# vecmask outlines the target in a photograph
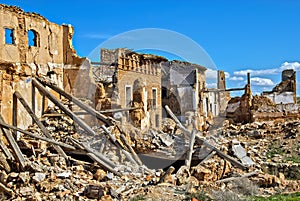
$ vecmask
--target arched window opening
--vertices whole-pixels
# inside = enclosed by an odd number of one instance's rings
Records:
[[[10,28],[5,28],[5,44],[15,44],[14,35],[14,30]]]
[[[38,46],[38,34],[34,29],[33,31],[32,29],[28,31],[28,43],[29,47],[32,46],[36,46],[34,47]]]

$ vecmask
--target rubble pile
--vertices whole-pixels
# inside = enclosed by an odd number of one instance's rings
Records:
[[[252,103],[252,107],[251,109],[255,111],[268,111],[272,110],[275,111],[276,109],[276,105],[272,100],[267,97],[263,96],[255,95],[254,97],[253,95]]]
[[[275,121],[261,123],[237,124],[231,124],[226,119],[223,127],[208,131],[201,138],[215,148],[208,147],[197,140],[193,147],[192,168],[183,165],[179,167],[166,166],[165,169],[150,170],[145,165],[137,163],[129,149],[125,146],[122,135],[137,154],[151,154],[155,157],[179,160],[186,157],[186,152],[189,147],[189,140],[180,129],[168,133],[158,130],[148,130],[143,132],[133,127],[116,124],[108,127],[94,126],[95,136],[91,136],[78,126],[73,119],[62,112],[57,106],[48,109],[40,120],[50,133],[54,140],[71,147],[62,147],[67,157],[56,151],[54,144],[32,138],[22,133],[18,138],[18,145],[24,156],[26,165],[23,169],[18,161],[9,158],[1,151],[0,180],[1,198],[10,199],[55,200],[59,199],[74,200],[87,200],[91,199],[106,200],[129,200],[138,197],[148,200],[158,200],[162,191],[167,199],[183,200],[197,192],[201,189],[205,189],[209,197],[215,197],[225,191],[235,192],[241,181],[251,183],[256,189],[254,194],[273,194],[277,192],[300,191],[299,153],[299,143],[300,122],[296,121],[287,122]],[[242,163],[245,168],[237,167],[235,163],[228,161],[215,151],[216,149]],[[36,135],[42,136],[42,130],[34,123],[26,130]],[[2,143],[9,147],[8,139],[2,134]]]

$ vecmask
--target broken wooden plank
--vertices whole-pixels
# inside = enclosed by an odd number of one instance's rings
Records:
[[[168,106],[167,104],[165,107],[165,108],[167,112],[175,122],[176,124],[183,133],[185,136],[189,138],[190,136],[190,131],[183,126],[182,124],[171,110]]]
[[[247,173],[239,177],[233,177],[222,179],[215,182],[217,183],[224,183],[236,180],[243,178],[250,177],[258,174],[258,172],[256,171],[252,171],[254,172]]]
[[[143,164],[142,162],[134,150],[128,142],[124,135],[121,133],[120,136],[120,138],[122,141],[126,146],[133,156],[135,160],[136,162],[137,160],[138,165],[142,166]]]
[[[235,166],[239,168],[243,169],[247,168],[244,165],[233,158],[225,154],[220,150],[206,141],[204,140],[206,139],[198,135],[199,132],[197,132],[195,137],[198,142],[202,144],[216,152],[219,156],[225,159],[231,163]],[[166,110],[172,118],[176,123],[176,124],[182,132],[186,135],[191,136],[191,132],[182,125],[181,123],[170,109],[167,105],[165,106]]]
[[[4,153],[2,152],[0,152],[0,164],[7,173],[9,173],[11,170],[11,168],[6,159],[6,157]]]
[[[10,152],[8,148],[3,142],[4,141],[0,140],[0,147],[1,149],[9,160],[14,160],[14,157]],[[3,132],[1,130],[0,128],[0,132]]]
[[[102,160],[94,154],[92,153],[87,153],[88,156],[93,160],[98,163],[109,171],[116,175],[121,176],[122,176],[120,173],[113,169],[113,167],[112,167],[104,161]]]
[[[7,187],[3,184],[0,182],[0,192],[3,192],[11,196],[14,196],[15,192],[14,194],[14,191]]]
[[[52,89],[58,93],[71,101],[77,105],[81,108],[86,111],[92,115],[95,115],[96,117],[97,118],[103,122],[107,125],[109,126],[113,125],[112,123],[113,119],[109,118],[106,116],[97,111],[93,108],[83,103],[78,99],[72,95],[70,94],[69,94],[58,87],[52,84],[39,79],[38,79],[39,81]]]
[[[47,117],[59,117],[66,116],[66,114],[62,113],[46,113],[42,115],[42,118]]]
[[[25,100],[18,91],[15,91],[14,95],[21,103],[25,109],[31,117],[33,120],[39,127],[44,135],[49,138],[53,140],[53,138],[45,126],[40,122],[38,118],[35,114],[31,109]],[[60,146],[56,145],[54,145],[54,149],[63,157],[68,160],[68,157],[65,152],[64,152]]]
[[[81,147],[85,148],[83,149],[90,153],[94,154],[95,156],[103,161],[113,168],[117,166],[118,165],[115,165],[112,161],[105,157],[105,156],[94,149],[90,147],[84,143],[80,142],[79,141],[74,139],[75,138],[71,138],[72,140],[72,142],[74,142]]]
[[[216,154],[216,151],[213,151],[207,155],[199,164],[203,164],[204,162],[208,160]]]
[[[141,107],[135,107],[131,108],[127,108],[121,109],[123,108],[115,109],[101,110],[98,112],[103,113],[110,113],[121,112],[134,110],[139,109],[141,109]]]
[[[69,116],[81,127],[89,134],[91,135],[95,135],[95,132],[81,119],[76,115],[59,100],[47,90],[44,86],[34,79],[32,79],[32,82],[37,89],[50,100],[63,111]]]
[[[185,167],[186,165],[189,170],[190,168],[191,162],[192,160],[193,148],[195,140],[195,135],[197,131],[194,128],[193,130],[190,137],[189,148],[187,153],[187,157],[185,161]]]
[[[196,139],[199,143],[203,143],[202,144],[216,152],[219,156],[233,164],[235,166],[241,169],[245,169],[246,167],[241,163],[236,160],[230,156],[224,153],[220,150],[206,141],[205,140],[205,139],[197,134],[196,135]]]
[[[161,176],[159,181],[157,182],[159,183],[163,183],[166,177],[169,176],[174,172],[175,168],[172,166],[170,166],[166,172]]]
[[[45,141],[53,144],[57,145],[73,150],[74,150],[76,149],[72,146],[61,142],[58,142],[54,140],[41,136],[36,135],[24,130],[14,126],[12,126],[3,122],[4,121],[0,121],[0,125],[5,128],[8,129],[16,130],[31,137]]]
[[[112,135],[104,125],[101,126],[101,127],[105,132],[106,133],[107,133],[113,142],[122,152],[131,162],[137,165],[138,165],[138,162],[134,160],[130,154],[131,153],[129,153],[125,150],[124,149],[117,139]]]
[[[12,119],[12,125],[17,127],[17,121],[18,111],[17,102],[17,98],[15,97],[13,97],[13,104]],[[17,138],[17,132],[15,129],[13,132],[14,137]]]
[[[8,148],[3,142],[2,140],[3,134],[2,129],[0,129],[0,148],[4,153],[6,155],[7,159],[12,160],[14,160],[15,159],[13,155],[13,153],[12,155]]]
[[[32,103],[31,107],[34,114],[35,114],[36,108],[36,91],[34,86],[31,82],[31,105]],[[44,101],[43,103],[42,101],[42,109],[44,109],[43,106]],[[32,123],[33,125],[34,121],[32,118]],[[16,126],[18,125],[13,125]]]
[[[2,128],[4,127],[1,127],[2,131],[5,135],[7,139],[10,144],[13,151],[15,155],[15,156],[20,164],[21,168],[21,169],[25,169],[26,163],[26,161],[17,143],[13,137],[13,136],[10,131],[8,131],[4,129]],[[0,122],[1,124],[5,124],[2,115],[0,115]]]

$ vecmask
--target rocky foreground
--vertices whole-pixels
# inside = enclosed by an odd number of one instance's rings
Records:
[[[140,200],[195,200],[203,195],[202,199],[228,200],[233,199],[239,200],[252,195],[271,195],[276,193],[293,192],[300,191],[300,170],[299,166],[300,158],[300,121],[290,121],[278,120],[258,123],[240,124],[231,124],[226,119],[221,126],[202,133],[201,138],[223,153],[242,164],[244,168],[236,165],[220,156],[216,151],[206,147],[204,143],[195,142],[193,148],[193,155],[190,168],[179,161],[186,158],[186,153],[189,147],[189,139],[178,129],[175,133],[172,128],[164,129],[165,132],[156,130],[140,131],[128,125],[114,125],[110,127],[96,126],[92,129],[97,133],[94,137],[87,134],[76,125],[72,119],[64,114],[57,108],[50,108],[40,120],[50,133],[54,141],[62,143],[60,151],[53,143],[31,137],[25,134],[17,135],[17,144],[25,160],[24,167],[13,152],[7,136],[8,129],[2,129],[1,142],[1,148],[0,193],[1,200]],[[149,154],[160,158],[171,159],[176,163],[169,163],[159,169],[150,169],[133,154]],[[34,123],[27,131],[36,135],[42,136],[41,129]],[[153,163],[157,162],[153,156]]]

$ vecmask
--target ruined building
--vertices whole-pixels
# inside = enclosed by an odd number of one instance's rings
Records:
[[[72,46],[72,36],[74,31],[72,26],[68,25],[58,25],[49,21],[38,14],[25,12],[19,8],[12,6],[7,6],[0,4],[0,36],[1,40],[0,47],[0,109],[5,121],[11,125],[12,121],[13,105],[17,106],[13,100],[13,92],[19,91],[26,101],[32,105],[37,115],[41,115],[48,102],[37,92],[32,88],[31,78],[37,76],[47,76],[61,88],[69,87],[68,91],[72,91],[67,81],[71,77],[66,77],[70,70],[78,71],[80,65],[83,63],[84,59],[78,57]],[[13,122],[20,127],[26,127],[31,121],[30,115],[24,115],[24,109],[21,105],[18,109],[14,107],[14,111],[17,111],[18,122]]]
[[[203,90],[206,84],[205,72],[206,68],[199,65],[181,61],[174,60],[174,61],[163,62],[162,83],[162,99],[163,105],[168,105],[174,113],[182,122],[186,123],[191,123],[191,117],[195,115],[195,114],[199,116],[199,127],[201,127],[203,123],[204,109],[207,104],[205,101]]]
[[[269,98],[276,104],[296,104],[297,101],[296,96],[296,72],[292,69],[289,69],[282,71],[282,80],[279,84],[274,87],[272,91],[268,92],[263,92],[262,95]]]
[[[216,117],[223,114],[225,112],[227,105],[228,102],[230,98],[230,94],[227,90],[226,92],[226,87],[225,72],[221,70],[218,70],[217,75],[217,87],[216,89],[212,88],[207,89],[205,92],[207,93],[206,98],[207,98],[204,112],[206,116],[210,113],[215,117]]]
[[[111,97],[112,107],[127,109],[134,108],[134,110],[128,111],[122,114],[118,113],[120,116],[115,115],[115,118],[121,118],[122,120],[131,122],[136,126],[143,129],[150,127],[160,128],[162,115],[161,114],[162,109],[161,98],[161,61],[168,61],[164,57],[147,54],[141,54],[122,48],[112,50],[106,49],[101,49],[101,56],[100,70],[95,70],[97,78],[111,88],[110,97]]]

